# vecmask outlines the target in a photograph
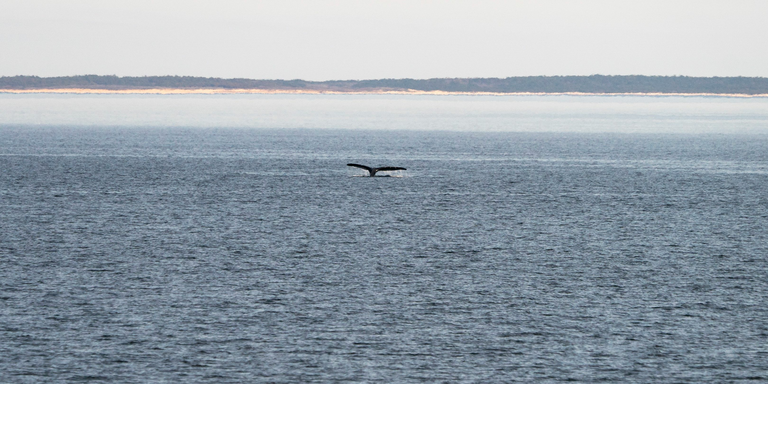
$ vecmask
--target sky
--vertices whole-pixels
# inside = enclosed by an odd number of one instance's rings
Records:
[[[330,80],[345,79],[530,76],[535,75],[621,75],[768,76],[768,0],[641,0],[433,1],[429,0],[313,1],[296,0],[260,1],[230,0],[2,0],[0,19],[0,76],[26,75],[53,76],[92,74],[128,76],[179,75],[233,78]]]

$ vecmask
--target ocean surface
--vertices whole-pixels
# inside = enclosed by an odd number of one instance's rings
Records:
[[[297,129],[390,130],[503,132],[662,133],[768,134],[768,97],[746,98],[714,97],[560,96],[452,96],[342,95],[243,94],[239,95],[137,95],[0,94],[0,125],[73,125],[114,126],[280,128]]]
[[[240,128],[237,124],[189,126],[174,123],[142,125],[99,115],[99,103],[82,109],[97,118],[73,115],[65,123],[9,94],[0,99],[0,202],[0,383],[764,383],[768,382],[768,137],[765,117],[748,119],[711,114],[711,106],[681,113],[678,124],[662,115],[642,133],[635,130],[644,118],[636,112],[618,124],[593,113],[587,131],[557,129],[571,121],[568,109],[532,121],[536,131],[506,131],[510,116],[477,130],[450,130],[451,118],[435,115],[411,128],[392,129],[404,119],[383,113],[379,129],[298,127],[292,120]],[[387,177],[368,177],[346,163],[408,167]],[[24,120],[13,106],[38,112],[41,124]],[[696,112],[710,112],[709,126],[698,132],[692,125],[705,122]],[[738,122],[752,122],[746,133],[733,132]],[[574,119],[584,107],[571,107]]]

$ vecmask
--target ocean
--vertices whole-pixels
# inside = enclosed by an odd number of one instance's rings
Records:
[[[146,96],[0,95],[0,383],[766,383],[768,373],[768,99],[615,97],[291,96]],[[346,163],[408,168],[372,179]]]

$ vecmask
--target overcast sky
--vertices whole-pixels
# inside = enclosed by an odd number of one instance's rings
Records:
[[[334,79],[461,77],[497,77],[538,75],[633,74],[711,76],[768,76],[768,0],[643,0],[431,1],[423,0],[339,1],[141,0],[2,0],[0,11],[0,75],[38,75],[113,74],[122,76],[169,75],[323,80]]]

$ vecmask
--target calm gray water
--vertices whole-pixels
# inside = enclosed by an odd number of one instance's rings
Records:
[[[768,134],[768,98],[597,96],[502,96],[301,95],[280,94],[204,95],[124,95],[0,94],[0,125],[77,125],[114,126],[286,128],[368,130],[411,130],[503,132],[656,133],[689,133]]]
[[[500,133],[183,128],[7,126],[0,127],[0,382],[244,382],[491,382],[647,382],[768,382],[768,135]],[[344,164],[350,162],[407,166],[399,177],[368,178]]]

